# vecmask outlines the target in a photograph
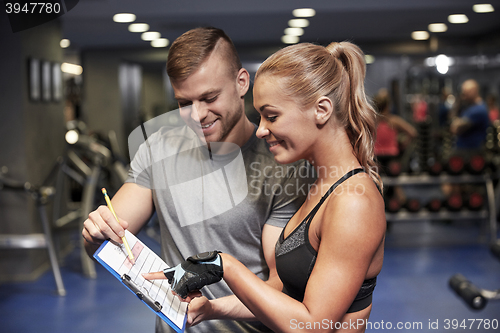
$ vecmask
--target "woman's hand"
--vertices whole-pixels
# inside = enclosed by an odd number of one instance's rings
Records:
[[[143,274],[143,277],[148,280],[162,278],[166,277],[171,285],[172,290],[182,298],[185,299],[193,292],[199,291],[203,286],[215,283],[221,280],[223,276],[222,258],[217,251],[203,253],[190,257],[182,263],[172,268],[168,268],[161,272]]]

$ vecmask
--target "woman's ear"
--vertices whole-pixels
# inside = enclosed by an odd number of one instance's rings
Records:
[[[315,119],[317,124],[319,125],[323,125],[329,120],[333,113],[333,109],[334,109],[331,99],[325,96],[321,96],[317,101],[315,107]]]
[[[243,98],[246,94],[249,88],[250,82],[250,78],[249,74],[247,70],[243,68],[241,68],[238,72],[236,79],[237,86],[240,94],[240,98]]]

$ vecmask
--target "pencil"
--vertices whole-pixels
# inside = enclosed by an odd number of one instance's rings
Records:
[[[110,200],[106,190],[105,188],[102,188],[102,192],[104,195],[104,197],[108,207],[112,213],[118,223],[119,223],[118,217],[117,216],[113,208]],[[129,259],[134,265],[135,261],[134,255],[133,255],[127,240],[125,236],[123,236],[122,239],[124,245],[128,254]]]

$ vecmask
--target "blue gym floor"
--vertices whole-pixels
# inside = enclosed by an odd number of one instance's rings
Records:
[[[452,331],[493,332],[498,330],[485,327],[486,320],[481,325],[477,319],[488,319],[493,323],[500,321],[500,301],[489,303],[482,311],[473,311],[447,287],[450,275],[460,272],[476,285],[488,289],[500,289],[500,261],[491,255],[484,241],[488,236],[484,229],[474,224],[434,223],[427,222],[397,222],[390,225],[387,236],[385,260],[374,295],[373,308],[369,321],[373,328],[367,332],[385,331],[392,327],[393,332],[448,332]],[[96,264],[98,279],[86,279],[81,273],[80,263],[76,251],[66,257],[62,272],[64,283],[67,289],[67,296],[59,297],[54,294],[55,284],[51,271],[47,271],[37,281],[29,283],[12,283],[0,285],[0,332],[5,333],[29,332],[44,333],[154,332],[155,315],[101,266]],[[158,244],[141,231],[140,238],[155,251],[159,250]],[[397,329],[398,322],[403,325],[403,329]],[[459,327],[466,323],[467,328]]]

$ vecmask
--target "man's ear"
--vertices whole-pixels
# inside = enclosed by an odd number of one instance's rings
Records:
[[[321,96],[317,101],[315,105],[315,116],[316,124],[319,125],[324,125],[331,117],[333,113],[334,109],[333,103],[332,103],[331,99],[325,96]]]
[[[236,79],[236,81],[238,88],[240,96],[240,98],[243,98],[246,94],[249,88],[250,82],[250,78],[249,74],[247,70],[243,68],[241,68],[238,72]]]

